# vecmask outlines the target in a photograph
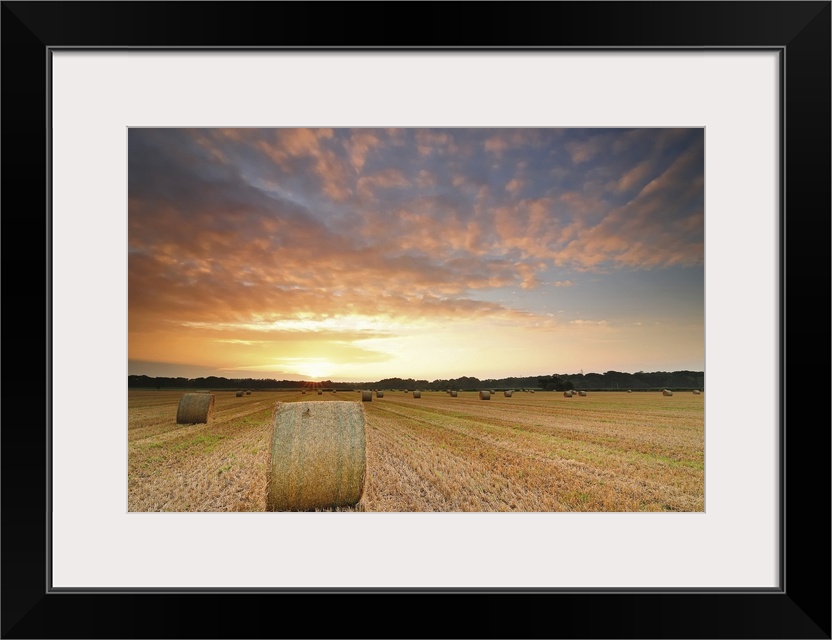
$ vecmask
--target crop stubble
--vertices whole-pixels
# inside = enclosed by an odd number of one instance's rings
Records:
[[[423,512],[427,511],[524,512],[579,511],[587,512],[696,511],[704,510],[704,396],[678,394],[666,398],[659,392],[620,393],[603,391],[569,399],[555,393],[496,395],[487,403],[480,401],[476,392],[461,392],[456,399],[439,392],[425,392],[417,399],[408,394],[388,393],[370,403],[362,403],[355,393],[315,395],[318,400],[359,402],[366,412],[366,477],[364,496],[357,508],[341,507],[339,511]],[[265,511],[273,403],[307,400],[300,392],[258,392],[240,399],[232,392],[215,392],[216,402],[210,425],[175,425],[175,417],[180,391],[130,391],[128,417],[128,505],[130,511]]]

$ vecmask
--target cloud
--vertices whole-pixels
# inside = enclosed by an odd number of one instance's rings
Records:
[[[482,141],[482,149],[499,159],[511,151],[522,150],[530,151],[560,138],[563,134],[563,130],[530,128],[509,128],[505,129],[497,129]]]
[[[625,192],[643,183],[649,173],[651,165],[650,161],[645,160],[626,172],[618,181],[615,186],[615,189],[620,192]]]
[[[362,195],[373,198],[379,189],[385,189],[401,187],[407,187],[412,184],[399,169],[389,168],[375,174],[363,177],[358,180],[357,186],[358,190]]]
[[[598,150],[610,150],[613,133],[580,140],[545,130],[502,130],[133,129],[129,130],[128,253],[129,330],[132,356],[161,362],[169,358],[159,344],[181,354],[198,336],[224,357],[285,339],[340,334],[345,342],[386,335],[384,326],[430,323],[445,325],[486,320],[533,326],[542,318],[488,299],[489,290],[507,287],[524,294],[574,286],[566,269],[602,271],[702,265],[704,213],[702,135],[675,136],[660,149],[655,134],[631,140],[615,159]],[[184,327],[189,338],[179,347],[173,337]],[[491,169],[491,162],[500,154],[504,169]],[[557,282],[546,270],[560,267]],[[642,155],[627,155],[647,144]],[[249,359],[239,366],[262,366]],[[582,157],[580,171],[571,162]],[[555,185],[552,175],[561,166]]]
[[[641,197],[665,190],[675,189],[694,172],[701,175],[704,169],[703,160],[704,149],[699,145],[691,145],[683,154],[677,157],[669,167],[658,176],[645,185],[639,194]]]
[[[417,152],[424,157],[433,154],[454,154],[458,152],[458,148],[455,143],[453,135],[449,132],[426,129],[417,129],[414,134]]]
[[[509,142],[503,137],[498,135],[499,136],[494,136],[485,140],[483,144],[485,151],[493,153],[496,157],[501,157],[503,153],[509,146]]]
[[[335,201],[345,201],[351,194],[351,176],[354,171],[346,155],[340,152],[344,148],[340,141],[336,140],[332,129],[284,128],[265,130],[252,146],[269,159],[282,174],[291,175],[299,175],[307,170],[318,179],[320,189]]]
[[[511,180],[506,184],[505,188],[510,194],[515,195],[520,191],[525,184],[523,180],[515,178]]]
[[[574,141],[567,143],[566,147],[571,155],[572,162],[576,165],[580,165],[588,162],[594,158],[602,150],[604,138],[600,135],[596,135],[586,140],[580,141]]]
[[[364,167],[367,156],[374,150],[383,146],[383,142],[379,133],[372,131],[374,130],[358,129],[351,132],[348,143],[349,155],[350,161],[356,172],[360,173]]]

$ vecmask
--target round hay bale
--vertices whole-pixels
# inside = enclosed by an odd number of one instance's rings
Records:
[[[364,488],[366,465],[365,442],[365,418],[362,404],[352,401],[303,401],[299,402],[279,402],[275,405],[267,495],[267,511],[308,511],[356,505],[361,499]]]
[[[251,390],[246,390],[245,393],[247,395],[251,395]]]
[[[320,395],[322,395],[323,392],[320,390],[318,390],[317,394]]]
[[[458,397],[458,393],[456,390],[452,390],[448,393],[450,393],[450,397]]]
[[[672,396],[673,394],[671,390],[665,389],[664,389],[662,393],[663,393],[663,396]]]
[[[362,398],[362,402],[371,402],[372,400],[372,392],[370,391],[361,391]]]
[[[701,393],[701,391],[699,390],[693,390],[693,394],[696,395],[700,395]]]
[[[570,390],[563,392],[563,396],[569,398],[573,397],[573,392]]]
[[[587,392],[585,391],[580,391],[579,390],[578,395],[583,397],[587,396]]]
[[[176,420],[176,424],[207,424],[213,410],[215,398],[214,394],[206,393],[188,393],[181,396],[177,411]]]
[[[237,391],[235,395],[237,397],[242,397],[244,393],[241,389],[240,391]]]
[[[627,390],[627,393],[632,393],[632,390]]]
[[[414,390],[413,393],[413,397],[416,398],[421,398],[421,392],[418,390]]]
[[[536,392],[533,390],[528,391],[533,394],[534,393]]]
[[[479,399],[484,400],[489,400],[491,395],[491,392],[486,390],[481,390],[479,393]]]
[[[304,390],[301,391],[302,395],[305,395],[306,393],[306,391]]]
[[[377,390],[376,393],[376,397],[379,398],[383,398],[384,396],[384,392],[381,390]]]
[[[504,397],[512,397],[513,392],[510,390],[506,390],[508,391],[504,391]]]

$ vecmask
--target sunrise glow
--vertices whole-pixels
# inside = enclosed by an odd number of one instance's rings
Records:
[[[129,130],[129,370],[130,374],[364,381],[393,377],[435,378],[524,376],[560,372],[704,370],[704,130],[700,128],[582,129],[149,129]]]

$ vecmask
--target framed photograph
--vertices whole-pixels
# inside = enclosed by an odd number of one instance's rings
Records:
[[[498,637],[830,638],[829,406],[815,402],[813,388],[829,385],[828,348],[817,365],[817,335],[829,332],[829,288],[830,210],[830,2],[404,3],[383,8],[407,10],[410,29],[392,34],[372,26],[381,6],[357,3],[2,3],[4,111],[7,344],[35,345],[35,357],[6,357],[8,407],[28,407],[3,428],[3,637]],[[161,285],[172,273],[135,268],[143,255],[160,264],[198,244],[231,260],[235,217],[258,206],[221,173],[233,155],[236,175],[284,204],[299,259],[286,266],[282,291],[312,309],[299,284],[313,279],[328,245],[297,230],[313,220],[298,213],[321,207],[350,225],[337,180],[268,182],[266,159],[295,176],[300,156],[310,172],[329,176],[344,163],[374,166],[352,195],[363,199],[365,251],[379,243],[434,247],[442,225],[461,265],[483,247],[449,230],[465,222],[423,200],[396,223],[429,224],[436,232],[387,231],[379,191],[442,180],[457,187],[499,175],[502,196],[492,199],[493,222],[513,249],[520,293],[546,276],[534,208],[557,187],[575,211],[605,188],[628,220],[649,219],[652,225],[623,224],[568,245],[585,268],[612,254],[642,265],[704,255],[704,394],[704,476],[688,495],[679,483],[680,509],[661,495],[646,508],[575,509],[585,494],[575,493],[568,509],[475,509],[444,512],[283,513],[157,506],[182,477],[175,468],[166,476],[150,441],[139,460],[127,434],[128,361],[186,349],[184,337],[141,327],[154,309],[171,317],[183,300]],[[150,199],[183,207],[197,201],[226,213],[173,231],[171,215],[136,215]],[[226,294],[200,298],[205,316],[227,323],[246,320],[220,277],[209,283]],[[505,614],[438,630],[465,603],[500,606]],[[406,633],[353,619],[374,603],[408,620]],[[287,356],[280,366],[317,379],[331,375],[336,362]],[[325,622],[276,620],[275,612],[304,602],[328,610]],[[541,179],[540,148],[584,168],[581,182],[550,161]],[[522,349],[568,350],[514,324]],[[129,479],[138,460],[157,489],[138,497]],[[402,270],[396,296],[407,296],[407,278],[429,278],[429,261]],[[157,283],[137,314],[131,281],[140,276]],[[686,306],[681,282],[665,282],[666,308]],[[636,133],[648,135],[641,156],[620,160]],[[191,274],[176,286],[204,286],[195,252]],[[670,220],[700,247],[680,247]],[[657,328],[653,351],[675,347]],[[345,305],[359,309],[367,300],[344,292]],[[634,464],[632,481],[648,487],[650,479]],[[508,209],[506,197],[520,194],[525,208]],[[273,145],[275,130],[295,135]],[[504,277],[495,261],[487,279]],[[513,153],[508,173],[498,160]],[[449,148],[448,139],[479,154]],[[370,158],[371,145],[390,151]],[[647,245],[647,232],[666,240]]]

